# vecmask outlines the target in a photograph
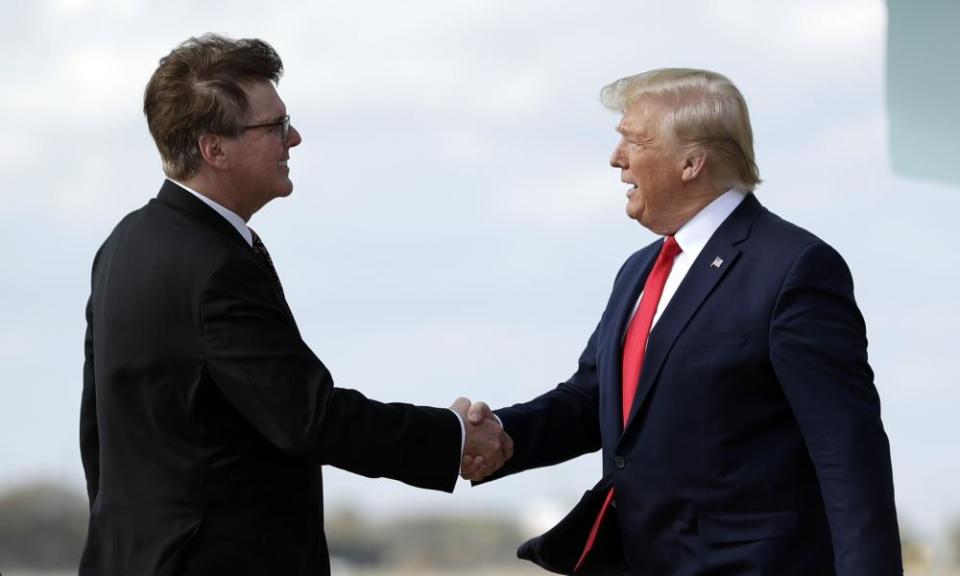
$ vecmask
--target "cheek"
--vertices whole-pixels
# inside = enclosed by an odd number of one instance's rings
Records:
[[[637,183],[649,183],[651,180],[651,164],[648,155],[644,154],[637,154],[630,157],[630,170]]]
[[[655,194],[656,187],[656,181],[650,177],[650,174],[640,170],[639,173],[634,173],[639,190],[643,191],[644,197],[650,199],[651,194]]]

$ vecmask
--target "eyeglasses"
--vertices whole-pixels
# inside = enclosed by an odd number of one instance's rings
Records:
[[[280,136],[283,143],[287,142],[289,134],[290,122],[290,115],[286,115],[277,120],[266,123],[244,126],[243,131],[251,129],[273,127],[280,126]]]

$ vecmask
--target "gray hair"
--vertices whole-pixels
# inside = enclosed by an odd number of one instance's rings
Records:
[[[703,150],[719,161],[714,172],[715,184],[750,192],[761,182],[754,155],[752,130],[745,100],[734,84],[725,76],[711,71],[681,68],[664,68],[622,78],[602,88],[600,96],[601,102],[608,108],[622,113],[641,98],[649,98],[666,106],[660,120],[660,132],[671,135],[687,148]]]

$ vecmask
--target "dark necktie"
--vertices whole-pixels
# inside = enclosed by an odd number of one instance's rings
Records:
[[[663,290],[675,258],[682,250],[673,236],[667,236],[653,267],[645,282],[640,303],[629,325],[624,341],[622,359],[622,421],[625,429],[632,408],[642,368],[648,338]],[[614,496],[614,490],[612,486],[593,525],[582,553],[574,571],[582,565],[593,545],[608,508]]]
[[[267,265],[281,290],[282,292],[282,285],[269,253],[266,247],[256,232],[250,229],[252,236],[252,247],[254,251]]]

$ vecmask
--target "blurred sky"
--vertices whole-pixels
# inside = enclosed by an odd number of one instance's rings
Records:
[[[447,405],[459,394],[501,405],[528,399],[568,377],[606,302],[614,275],[625,257],[655,238],[624,215],[625,187],[608,164],[618,118],[598,104],[598,90],[611,80],[654,67],[685,66],[716,69],[737,82],[750,105],[763,184],[757,195],[768,208],[823,237],[844,255],[853,271],[892,449],[899,510],[910,526],[932,534],[960,515],[956,370],[958,257],[949,230],[960,208],[956,187],[893,176],[889,167],[884,87],[886,6],[879,0],[590,1],[460,0],[254,2],[59,0],[4,3],[0,42],[3,46],[0,137],[0,242],[5,251],[0,284],[0,487],[44,477],[83,487],[77,436],[85,305],[92,255],[119,218],[156,194],[163,177],[141,110],[143,89],[158,60],[182,39],[209,31],[267,39],[287,65],[278,89],[305,141],[290,153],[294,195],[270,204],[250,221],[270,248],[303,335],[340,384],[381,400]],[[418,491],[391,480],[368,480],[329,468],[325,492],[328,511],[349,503],[375,513],[511,511],[574,502],[600,475],[599,457],[592,456],[473,489],[462,481],[454,496]]]

